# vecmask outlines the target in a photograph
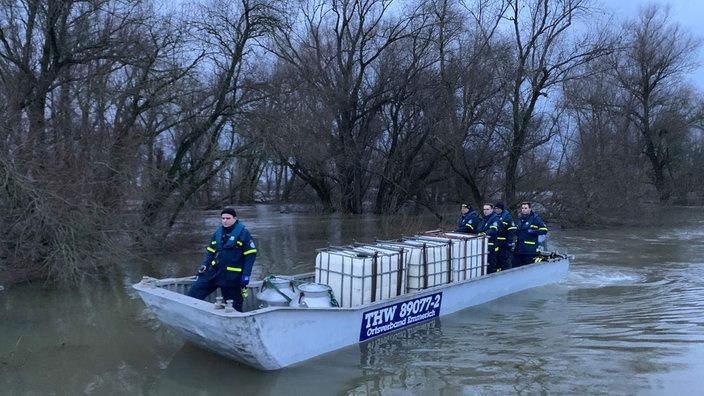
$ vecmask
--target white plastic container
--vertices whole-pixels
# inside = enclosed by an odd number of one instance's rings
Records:
[[[406,253],[407,258],[405,270],[406,287],[406,291],[410,292],[424,289],[442,284],[449,283],[451,270],[451,245],[446,241],[441,241],[414,239],[407,239],[398,241],[383,241],[377,242],[382,246],[391,246],[403,248]]]
[[[392,297],[403,293],[403,279],[402,275],[403,267],[402,257],[398,250],[379,248],[347,246],[319,249],[316,257],[315,272],[315,281],[330,286],[341,307],[354,307]]]
[[[452,266],[451,281],[456,282],[479,277],[486,274],[486,270],[488,249],[488,242],[486,238],[471,234],[456,233],[450,232],[428,232],[415,236],[420,240],[441,241],[451,244],[451,258]]]
[[[377,254],[378,263],[382,271],[377,271],[377,281],[381,283],[381,292],[377,295],[378,299],[386,299],[406,293],[406,271],[409,255],[402,247],[388,246],[383,246],[380,244],[367,244],[352,248],[356,252],[371,256]]]

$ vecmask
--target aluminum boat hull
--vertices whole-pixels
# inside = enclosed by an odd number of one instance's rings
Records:
[[[187,341],[260,370],[276,370],[403,328],[528,289],[562,281],[568,272],[570,260],[566,257],[558,256],[541,262],[464,281],[445,284],[352,308],[306,308],[282,306],[270,306],[243,312],[216,309],[213,303],[189,297],[174,289],[184,278],[160,279],[147,278],[133,286],[148,307],[158,319]],[[252,282],[250,287],[255,293],[261,282]]]

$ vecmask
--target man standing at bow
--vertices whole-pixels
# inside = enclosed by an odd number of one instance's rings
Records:
[[[192,286],[188,295],[203,300],[219,287],[225,300],[233,300],[233,305],[236,310],[242,312],[243,306],[242,289],[248,285],[252,269],[256,256],[256,247],[248,230],[238,220],[236,212],[233,207],[225,207],[221,212],[221,226],[215,231],[207,248],[204,259],[198,271],[197,281]]]

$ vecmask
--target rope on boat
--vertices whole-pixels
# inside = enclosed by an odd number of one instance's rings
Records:
[[[323,286],[327,288],[330,299],[330,303],[332,307],[340,307],[339,303],[336,298],[334,294],[333,289],[329,285],[321,283],[308,282],[301,280],[297,279],[293,279],[291,284],[314,284],[318,285]],[[303,292],[301,292],[301,297],[300,295],[299,300],[303,296]]]
[[[263,279],[263,286],[261,289],[262,291],[268,287],[273,289],[279,294],[284,297],[287,303],[289,303],[293,300],[289,296],[282,292],[273,282],[273,280],[278,279],[283,279],[290,280],[289,284],[292,288],[293,292],[293,281],[287,278],[283,278],[275,275],[269,275]]]
[[[332,288],[328,285],[325,285],[328,289],[330,297],[330,300],[331,306],[336,307],[340,307],[339,303],[336,299],[333,292]]]

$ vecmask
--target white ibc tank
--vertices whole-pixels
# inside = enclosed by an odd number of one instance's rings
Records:
[[[315,283],[304,283],[297,286],[300,292],[298,297],[291,301],[289,305],[292,307],[313,308],[332,307],[330,291],[329,287],[326,285]]]
[[[270,275],[263,280],[261,291],[256,295],[257,299],[261,301],[263,307],[270,306],[288,306],[292,300],[297,299],[298,293],[294,284],[292,277],[287,277],[272,275]]]
[[[381,246],[395,246],[403,248],[407,257],[406,266],[406,290],[410,292],[424,289],[442,284],[449,283],[450,279],[451,265],[449,244],[444,241],[413,239],[407,239],[396,242],[381,242]]]
[[[394,297],[405,293],[405,284],[406,278],[404,272],[408,262],[408,255],[404,253],[402,248],[394,246],[384,246],[378,243],[360,246],[355,248],[354,251],[370,256],[377,255],[377,291],[376,300]]]
[[[486,238],[470,234],[447,232],[433,232],[415,236],[417,238],[423,240],[443,241],[452,245],[451,251],[452,269],[451,280],[455,282],[478,277],[483,275],[486,271],[485,267],[487,261],[486,257],[488,252],[487,242]]]
[[[317,283],[329,285],[338,300],[341,307],[354,307],[392,297],[403,293],[403,277],[399,275],[403,265],[399,251],[394,250],[370,247],[347,247],[319,249],[316,259],[315,271]]]

